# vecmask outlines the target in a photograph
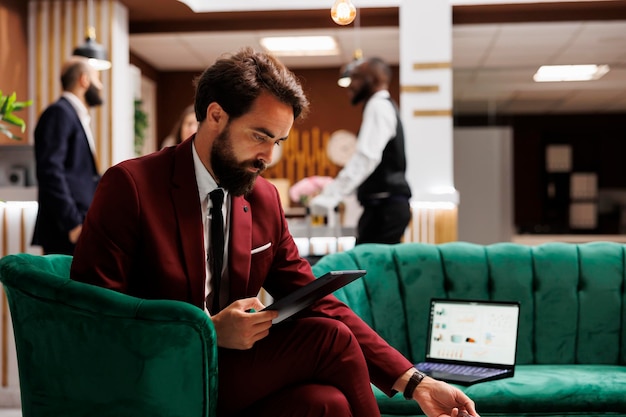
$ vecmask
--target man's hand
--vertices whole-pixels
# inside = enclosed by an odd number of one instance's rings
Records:
[[[328,196],[323,194],[319,194],[310,201],[309,206],[310,214],[313,215],[324,216],[331,215],[338,206],[341,201],[334,197]]]
[[[69,231],[68,236],[69,240],[72,244],[76,244],[81,233],[82,229],[82,224],[80,224],[75,227]]]
[[[272,325],[272,320],[278,316],[278,311],[259,311],[265,307],[256,297],[237,300],[221,311],[216,315],[211,317],[216,331],[217,336],[218,346],[226,348],[244,350],[249,349],[253,346],[255,342],[267,336]],[[251,310],[257,310],[254,312],[248,312]]]
[[[476,411],[474,402],[464,393],[460,390],[446,383],[426,376],[417,386],[413,393],[413,399],[419,403],[420,407],[426,416],[431,417],[480,417]],[[403,392],[410,377],[415,372],[415,368],[411,368],[404,373],[394,384],[393,389],[401,393]]]
[[[417,401],[425,414],[430,417],[445,416],[458,417],[468,416],[480,417],[476,411],[474,402],[464,393],[458,389],[444,382],[436,380],[427,376],[417,387],[413,394],[413,399]]]

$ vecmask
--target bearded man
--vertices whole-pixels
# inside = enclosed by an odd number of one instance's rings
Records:
[[[99,77],[99,72],[91,66],[86,58],[74,56],[64,64],[61,71],[62,96],[41,114],[34,132],[34,143],[38,192],[38,210],[32,244],[42,246],[45,255],[55,253],[72,255],[82,228],[83,221],[93,199],[100,177],[97,167],[94,141],[90,126],[89,108],[103,104],[101,93],[103,87]]]
[[[294,318],[272,326],[278,311],[265,311],[257,296],[262,287],[276,300],[315,280],[308,262],[300,257],[286,221],[277,189],[259,175],[271,160],[273,149],[288,138],[294,120],[306,113],[309,104],[296,77],[273,56],[246,48],[221,58],[203,72],[196,84],[195,110],[199,126],[196,134],[182,143],[141,158],[125,161],[109,169],[103,176],[78,241],[71,269],[71,278],[142,298],[180,300],[202,308],[211,318],[217,335],[219,372],[217,410],[220,417],[256,416],[261,417],[381,417],[369,382],[391,395],[402,391],[406,399],[417,401],[429,417],[458,416],[461,410],[477,416],[473,402],[460,390],[422,374],[333,295],[323,298]]]
[[[355,192],[363,210],[358,222],[356,244],[369,243],[395,244],[400,242],[411,219],[411,210],[410,205],[411,191],[406,175],[406,161],[404,132],[399,110],[388,92],[392,76],[392,71],[388,64],[380,58],[374,57],[356,63],[350,74],[350,84],[346,87],[353,105],[363,104],[363,115],[358,134],[355,152],[333,181],[327,184],[320,193],[310,203],[311,214],[327,215],[346,197]]]

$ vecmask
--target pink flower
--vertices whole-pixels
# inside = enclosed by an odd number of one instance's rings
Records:
[[[333,181],[333,177],[323,176],[310,176],[312,177],[307,177],[295,183],[289,190],[289,195],[292,201],[296,203],[307,204],[308,200],[317,195],[321,192],[325,185]]]

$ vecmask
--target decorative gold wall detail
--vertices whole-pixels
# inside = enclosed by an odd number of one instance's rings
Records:
[[[429,117],[436,116],[434,117],[445,116],[452,116],[452,110],[448,109],[436,109],[432,110],[414,110],[413,112],[413,116],[416,117]]]
[[[429,62],[425,62],[423,63],[414,63],[413,66],[413,70],[426,70],[443,69],[447,69],[451,68],[451,63],[449,62],[435,62],[427,63]]]
[[[288,179],[291,185],[304,178],[317,175],[335,177],[341,168],[332,163],[327,156],[326,149],[330,136],[329,132],[322,132],[319,128],[315,127],[308,131],[300,131],[294,128],[291,132],[287,140],[281,143],[282,151],[282,157],[275,165],[267,169],[263,176],[266,178],[284,178]]]
[[[420,93],[435,92],[439,92],[440,89],[438,85],[407,85],[405,86],[401,86],[400,89],[401,93]]]

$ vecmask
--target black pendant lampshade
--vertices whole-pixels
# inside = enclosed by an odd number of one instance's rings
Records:
[[[337,82],[339,86],[344,87],[348,87],[350,84],[350,75],[352,71],[358,65],[363,61],[363,54],[361,49],[356,49],[353,56],[353,60],[341,67],[340,74],[339,78]]]
[[[73,55],[89,58],[90,63],[96,70],[105,70],[111,68],[111,63],[108,59],[106,50],[103,46],[95,41],[95,29],[91,26],[88,31],[85,43],[75,48],[73,52]]]

